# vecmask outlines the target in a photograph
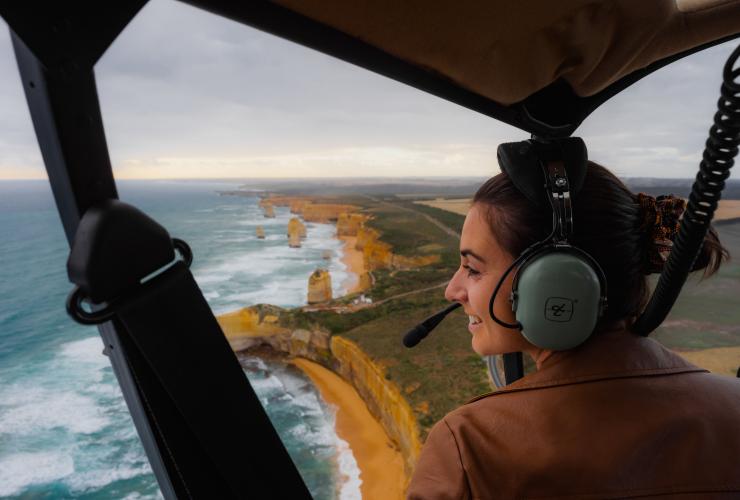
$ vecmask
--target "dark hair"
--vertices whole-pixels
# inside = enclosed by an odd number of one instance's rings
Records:
[[[645,266],[649,234],[641,230],[642,212],[636,196],[609,170],[593,162],[589,162],[582,190],[573,199],[574,232],[571,243],[590,254],[602,267],[608,284],[608,308],[597,329],[625,320],[630,328],[649,300],[649,287]],[[472,202],[485,206],[485,216],[492,232],[503,249],[515,258],[529,246],[547,237],[552,229],[552,211],[549,206],[535,207],[514,185],[506,174],[502,173],[493,177],[480,187]],[[719,270],[722,260],[729,259],[729,252],[720,244],[715,228],[710,228],[693,270],[704,269],[704,279]]]

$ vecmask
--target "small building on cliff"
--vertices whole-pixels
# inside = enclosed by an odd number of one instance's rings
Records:
[[[309,278],[308,287],[308,304],[314,304],[331,301],[332,299],[332,291],[331,278],[328,270],[318,268],[314,271]]]

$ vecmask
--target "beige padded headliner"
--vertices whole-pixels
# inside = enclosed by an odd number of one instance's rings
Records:
[[[740,0],[678,0],[681,10],[674,0],[490,0],[486,1],[390,0],[275,0],[278,4],[351,35],[413,64],[437,73],[465,88],[503,104],[518,102],[561,77],[568,81],[579,96],[593,95],[624,76],[653,62],[717,39],[740,32]]]

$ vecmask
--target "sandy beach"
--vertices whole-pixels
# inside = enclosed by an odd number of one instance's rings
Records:
[[[363,290],[360,277],[366,272],[364,264],[364,260],[363,253],[355,248],[357,238],[354,236],[339,236],[338,238],[344,243],[343,250],[343,256],[342,261],[347,267],[350,272],[349,276],[343,283],[344,288],[346,289],[348,294],[359,292]]]
[[[349,444],[360,470],[361,488],[362,498],[392,500],[403,499],[405,479],[402,456],[392,445],[382,427],[371,415],[364,402],[352,386],[335,373],[314,362],[301,358],[295,358],[291,362],[304,371],[318,389],[326,402],[336,407],[336,429],[338,436]]]

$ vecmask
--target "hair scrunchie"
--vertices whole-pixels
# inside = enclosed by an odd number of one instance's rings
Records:
[[[673,245],[673,241],[680,227],[680,219],[686,207],[685,199],[671,195],[661,195],[656,198],[644,193],[638,193],[638,201],[641,207],[642,219],[641,232],[645,234],[647,239],[646,245],[645,260],[643,266],[645,274],[661,273],[667,260]]]

